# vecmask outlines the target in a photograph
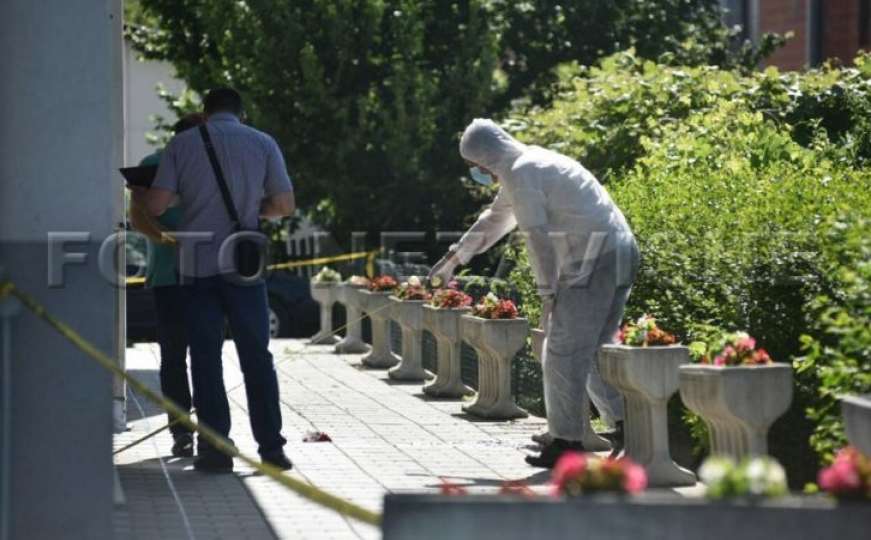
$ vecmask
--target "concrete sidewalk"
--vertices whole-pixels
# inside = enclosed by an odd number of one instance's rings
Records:
[[[436,492],[442,479],[465,486],[472,492],[494,492],[507,480],[522,480],[543,491],[549,474],[524,464],[531,434],[544,430],[545,421],[539,417],[509,422],[476,421],[461,414],[461,400],[441,401],[422,396],[420,384],[399,384],[388,379],[385,371],[363,369],[357,355],[333,355],[329,346],[307,346],[296,340],[273,340],[272,347],[279,376],[287,453],[296,464],[291,474],[367,508],[380,511],[383,495],[388,492]],[[170,458],[171,436],[167,432],[115,457],[127,504],[116,510],[115,527],[118,538],[152,539],[157,538],[379,538],[379,530],[346,519],[305,500],[237,461],[235,475],[203,475],[192,470],[192,460]],[[128,405],[131,430],[115,437],[116,449],[165,423],[165,416],[139,396],[131,396]],[[242,452],[256,457],[256,448],[248,422],[244,385],[230,392],[233,427],[231,436]],[[157,373],[159,354],[155,344],[140,344],[128,350],[127,369],[154,388],[159,388]],[[228,341],[225,347],[225,385],[230,390],[242,381],[233,344]],[[305,433],[314,429],[330,434],[333,443],[302,443]],[[144,415],[137,410],[137,402],[143,407]]]

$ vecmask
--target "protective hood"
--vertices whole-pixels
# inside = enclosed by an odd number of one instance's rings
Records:
[[[460,142],[460,154],[465,159],[489,170],[498,176],[504,178],[517,158],[526,151],[527,147],[515,139],[490,119],[475,119],[465,130]]]

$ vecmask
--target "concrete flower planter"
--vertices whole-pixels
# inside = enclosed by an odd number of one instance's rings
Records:
[[[320,331],[311,338],[310,343],[320,345],[334,345],[339,342],[339,338],[332,332],[332,314],[333,306],[337,300],[339,284],[332,282],[319,282],[311,281],[310,286],[311,296],[320,306]]]
[[[504,420],[525,417],[529,414],[516,404],[511,385],[511,369],[513,360],[517,352],[524,346],[528,330],[528,321],[524,318],[496,320],[486,319],[469,315],[464,315],[460,318],[462,339],[476,350],[478,357],[478,396],[474,403],[462,408],[467,414],[484,418]]]
[[[337,289],[337,300],[345,306],[346,310],[346,323],[345,336],[335,345],[335,352],[342,354],[353,354],[364,353],[368,351],[369,347],[362,339],[362,326],[361,322],[362,312],[359,300],[355,290],[361,288],[347,283],[342,283]]]
[[[423,368],[422,355],[423,311],[424,300],[402,300],[391,295],[390,300],[393,319],[399,324],[402,334],[402,341],[400,359],[400,363],[388,372],[390,378],[403,381],[422,381],[432,377],[432,374]]]
[[[841,540],[867,540],[871,513],[871,504],[841,504],[825,497],[788,497],[766,501],[710,502],[700,498],[693,499],[672,495],[648,493],[631,497],[600,494],[563,500],[543,497],[530,500],[519,497],[478,495],[457,497],[435,495],[389,494],[384,498],[383,540],[434,540],[457,539],[494,540],[570,538],[621,540],[768,540],[777,539],[800,540],[836,539]]]
[[[596,434],[591,425],[587,423],[583,436],[582,443],[585,449],[589,451],[596,452],[608,451],[612,449],[610,442],[606,439]],[[543,329],[535,328],[531,331],[533,357],[540,363],[542,363],[544,342],[546,335]],[[590,416],[590,403],[588,399],[584,404],[584,408],[582,414],[589,418]],[[549,434],[542,434],[547,441],[551,440]]]
[[[679,384],[681,397],[685,405],[701,416],[709,428],[712,454],[729,456],[737,460],[750,455],[766,455],[768,450],[767,434],[774,421],[788,410],[793,396],[793,369],[784,363],[756,366],[734,366],[686,365],[680,367]]]
[[[867,456],[871,456],[871,394],[867,394],[862,396],[847,396],[842,398],[842,413],[845,427],[846,435],[851,445]]]
[[[679,366],[689,363],[689,350],[682,346],[633,347],[622,345],[604,345],[599,352],[599,367],[603,379],[624,394],[626,406],[625,429],[625,455],[644,467],[647,473],[649,485],[657,487],[696,485],[696,476],[692,472],[680,467],[672,460],[669,449],[668,419],[667,408],[670,397],[679,389]]]
[[[461,377],[461,347],[462,343],[460,325],[461,316],[470,312],[471,308],[437,308],[430,305],[423,305],[423,326],[432,333],[437,343],[437,370],[435,380],[423,388],[424,393],[435,397],[450,398],[460,398],[467,395],[471,395],[475,392],[463,383]]]
[[[391,311],[390,292],[373,292],[363,288],[354,290],[361,309],[365,312],[371,321],[372,335],[372,346],[370,351],[362,360],[363,365],[377,369],[388,369],[399,363],[399,357],[390,350],[390,337],[389,332]]]

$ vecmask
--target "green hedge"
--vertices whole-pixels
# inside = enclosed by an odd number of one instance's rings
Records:
[[[578,159],[606,181],[610,192],[630,221],[643,251],[643,265],[626,316],[654,313],[665,327],[692,341],[705,323],[729,330],[748,329],[778,362],[797,362],[797,390],[793,409],[772,428],[772,451],[786,466],[795,485],[813,479],[819,457],[826,459],[839,440],[839,415],[832,396],[840,391],[869,392],[868,257],[871,217],[871,177],[864,167],[870,157],[871,61],[859,58],[856,67],[783,74],[773,69],[746,76],[710,67],[672,68],[638,60],[629,52],[606,59],[599,68],[564,68],[560,98],[548,109],[517,111],[509,124],[521,139],[554,148]],[[535,290],[522,248],[510,248],[507,254],[518,263],[511,275],[529,314],[535,317]]]

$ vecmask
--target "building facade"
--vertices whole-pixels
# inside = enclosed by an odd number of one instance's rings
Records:
[[[766,65],[773,65],[786,70],[794,70],[816,66],[828,60],[837,60],[848,64],[859,51],[871,49],[871,0],[721,0],[721,4],[728,10],[727,21],[731,24],[740,25],[743,29],[745,37],[756,40],[764,33],[793,34],[793,38],[766,61]]]

